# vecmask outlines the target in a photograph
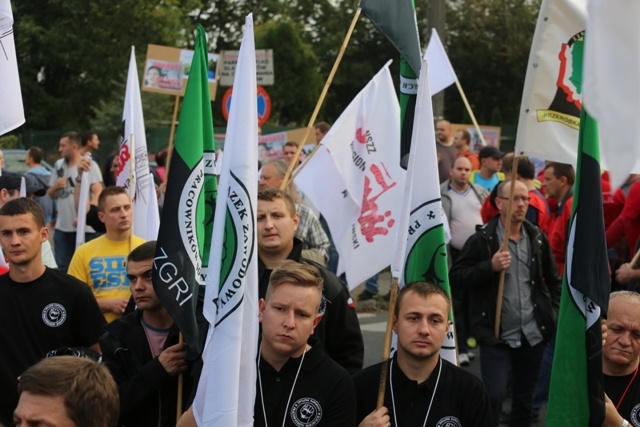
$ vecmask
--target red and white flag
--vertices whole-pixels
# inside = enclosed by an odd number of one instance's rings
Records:
[[[399,166],[400,122],[400,109],[387,63],[355,98],[322,140],[323,151],[314,156],[296,177],[296,183],[320,210],[327,220],[340,257],[338,272],[345,272],[350,287],[354,287],[389,265],[391,260],[390,248],[393,244],[400,212],[405,175],[405,171]],[[344,209],[338,216],[336,206],[340,206]],[[333,161],[333,169],[328,159]],[[332,182],[341,178],[342,182]]]
[[[158,209],[151,209],[149,202],[150,186],[155,186],[149,170],[147,147],[144,122],[140,92],[140,85],[135,58],[135,48],[132,46],[126,89],[122,123],[122,132],[119,153],[120,162],[118,167],[116,184],[126,189],[132,201],[133,215],[133,234],[148,240],[155,240],[158,234],[159,214]],[[132,170],[131,164],[135,165]]]

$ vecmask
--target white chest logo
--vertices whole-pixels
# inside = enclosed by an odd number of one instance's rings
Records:
[[[439,420],[437,424],[436,423],[436,427],[462,427],[461,423],[456,417],[452,416],[448,416]]]
[[[306,397],[298,400],[292,405],[290,413],[293,423],[298,427],[313,427],[318,425],[322,417],[322,409],[319,403],[315,399]]]
[[[66,309],[60,304],[56,303],[51,303],[44,308],[42,312],[42,318],[45,324],[50,327],[59,327],[65,322],[67,315]]]
[[[633,408],[631,412],[631,416],[630,420],[632,425],[636,427],[640,427],[640,404],[636,404]]]

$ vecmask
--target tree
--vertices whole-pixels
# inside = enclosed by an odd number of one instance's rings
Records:
[[[484,124],[499,125],[504,124],[492,122],[492,118],[510,124],[517,123],[518,118],[527,63],[540,4],[540,0],[458,0],[448,2],[447,23],[447,36],[448,54],[460,82],[463,87],[478,121]],[[453,121],[461,121],[464,113],[464,105],[457,91],[450,88],[445,94],[445,106],[446,116]]]
[[[131,45],[136,45],[141,62],[148,43],[174,45],[182,43],[182,34],[188,20],[187,13],[200,5],[199,0],[165,0],[161,2],[130,0],[109,1],[61,0],[29,0],[14,2],[14,28],[27,126],[33,129],[85,128],[90,126],[98,105],[116,97],[122,98],[124,94],[115,90],[125,80]]]

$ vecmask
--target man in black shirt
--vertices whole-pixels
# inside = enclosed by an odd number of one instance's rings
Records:
[[[390,361],[385,391],[384,406],[376,411],[379,380],[383,362],[368,368],[353,377],[356,389],[359,426],[472,426],[485,427],[493,424],[489,396],[478,378],[442,359],[439,354],[449,326],[448,315],[451,301],[440,287],[424,282],[416,282],[403,287],[398,294],[393,328],[397,336],[397,351]]]
[[[257,220],[259,298],[265,297],[266,292],[272,270],[288,259],[298,262],[314,265],[319,271],[324,282],[323,293],[325,310],[322,318],[313,335],[319,340],[327,354],[352,374],[362,369],[364,354],[364,345],[357,315],[346,285],[324,267],[302,256],[302,242],[294,237],[299,221],[294,202],[285,191],[274,189],[264,189],[258,193]]]
[[[606,396],[606,414],[604,426],[635,426],[640,425],[640,380],[637,376],[640,359],[640,294],[629,291],[617,291],[610,295],[608,317],[606,321],[607,329],[607,336],[603,349],[603,362],[604,384]]]
[[[17,379],[25,370],[39,361],[50,351],[65,347],[88,347],[99,353],[98,339],[103,331],[105,320],[89,287],[84,283],[62,272],[45,267],[41,258],[42,243],[48,239],[48,230],[45,224],[43,209],[34,201],[23,197],[7,202],[0,210],[0,243],[10,264],[10,272],[0,276],[0,301],[4,302],[0,313],[0,324],[4,325],[0,332],[0,424],[11,425],[13,412],[18,402]]]

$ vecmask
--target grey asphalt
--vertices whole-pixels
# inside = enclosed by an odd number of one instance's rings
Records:
[[[350,292],[356,302],[356,307],[360,324],[364,339],[365,352],[364,359],[364,368],[381,362],[388,314],[387,305],[380,296],[388,294],[391,283],[391,278],[389,272],[382,272],[379,276],[379,296],[374,300],[358,303],[357,297],[364,288],[363,283]],[[476,356],[467,367],[461,367],[481,379],[479,357],[479,348],[470,349]],[[542,409],[538,422],[531,424],[535,426],[543,426],[545,423],[546,408]],[[506,401],[504,408],[508,410],[510,403]]]

